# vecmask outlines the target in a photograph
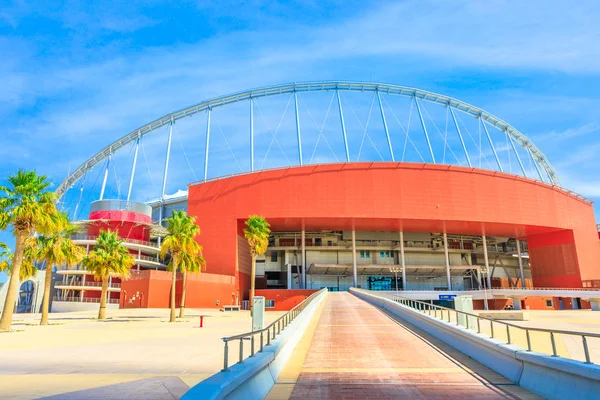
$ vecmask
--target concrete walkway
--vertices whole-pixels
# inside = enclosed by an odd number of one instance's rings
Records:
[[[325,303],[312,329],[308,329],[304,337],[311,340],[305,351],[301,345],[296,351],[302,357],[291,357],[279,380],[267,399],[450,399],[537,399],[538,397],[529,393],[487,368],[423,332],[383,312],[349,293],[329,293]],[[290,372],[296,368],[296,375]]]

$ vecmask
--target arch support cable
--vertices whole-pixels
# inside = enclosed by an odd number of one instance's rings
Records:
[[[461,144],[462,147],[466,157],[467,162],[469,167],[472,167],[471,161],[467,151],[465,143],[455,115],[454,111],[451,106],[447,106],[450,108],[450,112],[458,134]]]
[[[382,103],[380,93],[381,92],[377,91],[377,95],[382,121],[386,136],[392,161],[395,161],[394,156],[392,145],[390,137],[387,123]]]
[[[299,165],[301,166],[303,165],[302,144],[301,138],[300,121],[299,113],[298,108],[298,102],[297,93],[295,90],[294,94],[295,110],[296,126],[297,138],[298,142],[299,160]]]
[[[205,153],[204,174],[204,181],[208,180],[207,179],[208,166],[209,154],[210,132],[211,108],[208,108],[207,113],[207,117],[206,136]]]
[[[250,152],[251,168],[251,172],[255,171],[254,170],[254,104],[252,96],[250,99]]]
[[[489,132],[485,123],[481,117],[479,119],[483,127],[487,137],[492,150],[498,166],[501,173],[502,171],[503,173],[503,169],[496,150]]]
[[[130,201],[133,183],[136,167],[137,161],[140,142],[141,137],[141,133],[137,138],[133,162],[130,176],[129,189],[128,187],[127,201]]]
[[[347,162],[350,162],[350,156],[349,152],[347,136],[342,105],[339,90],[336,90],[338,105],[340,119],[343,136],[345,148]]]
[[[418,100],[416,96],[413,96],[417,109],[421,123],[425,136],[426,140],[429,150],[433,163],[435,163],[435,157],[432,148],[427,130],[423,116],[421,110]]]
[[[515,153],[516,157],[524,176],[527,177],[528,177],[521,159],[514,144],[514,141],[510,134],[509,135],[507,131],[506,133],[508,137],[512,148],[514,153]]]
[[[107,160],[104,176],[100,194],[99,200],[103,200],[108,177],[109,167],[111,162],[112,156],[112,152],[111,152]]]

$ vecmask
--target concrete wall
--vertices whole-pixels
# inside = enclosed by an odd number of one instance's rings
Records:
[[[484,365],[499,373],[516,384],[547,399],[597,399],[600,392],[600,366],[593,364],[587,364],[577,361],[548,356],[533,352],[528,352],[522,349],[474,332],[421,313],[387,299],[382,298],[363,291],[351,290],[357,297],[386,310],[424,331],[450,345]]]
[[[98,311],[100,305],[99,303],[79,302],[55,301],[52,304],[51,312],[65,312],[88,311]],[[107,309],[118,309],[120,305],[116,304],[107,304]]]
[[[239,363],[232,366],[226,371],[222,371],[206,379],[190,389],[181,399],[186,400],[218,400],[222,399],[237,400],[264,399],[277,380],[279,375],[287,362],[295,347],[305,332],[319,305],[325,298],[328,292],[324,292],[310,303],[305,309],[274,341],[261,352],[252,357],[245,359],[243,363]]]

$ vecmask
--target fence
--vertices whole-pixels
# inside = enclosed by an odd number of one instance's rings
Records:
[[[270,345],[273,340],[316,298],[321,294],[328,290],[325,288],[312,294],[299,304],[264,328],[260,330],[245,333],[233,336],[223,338],[224,344],[224,366],[223,371],[229,370],[229,342],[239,340],[239,356],[238,361],[233,364],[242,363],[245,358],[244,345],[244,341],[250,341],[250,348],[249,357],[253,357],[256,352],[256,336],[260,337],[258,352],[262,352],[264,347]],[[266,346],[265,344],[265,334],[266,335]]]
[[[497,339],[504,340],[509,344],[552,356],[593,363],[590,353],[590,347],[588,341],[594,341],[594,349],[600,349],[600,334],[593,333],[539,328],[524,326],[474,314],[444,307],[421,301],[413,300],[397,295],[360,289],[353,290],[369,293],[374,296],[388,299],[416,311],[457,326],[461,325],[467,329]],[[571,351],[567,350],[566,342]],[[575,346],[575,351],[572,355]]]

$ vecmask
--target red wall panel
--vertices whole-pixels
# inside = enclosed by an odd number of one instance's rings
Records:
[[[274,300],[274,308],[268,308],[267,311],[286,311],[290,310],[298,304],[317,291],[318,290],[299,290],[293,289],[289,290],[285,289],[265,289],[261,290],[255,290],[255,296],[264,296],[266,300]]]
[[[308,230],[336,229],[379,230],[403,230],[409,232],[441,232],[515,237],[529,240],[534,237],[540,251],[530,259],[535,270],[537,260],[556,238],[554,234],[560,231],[571,231],[573,248],[566,252],[569,257],[574,257],[579,273],[574,279],[565,281],[564,275],[544,277],[538,274],[542,286],[581,285],[581,279],[600,279],[600,249],[592,204],[558,188],[525,178],[491,171],[444,165],[405,163],[348,163],[298,167],[252,173],[189,186],[188,212],[196,217],[202,233],[198,240],[203,245],[209,273],[235,275],[238,268],[245,267],[243,244],[238,241],[244,221],[251,214],[264,215],[276,230],[300,230],[303,226]],[[541,262],[539,268],[545,268],[546,262]],[[540,286],[535,277],[534,285]]]

